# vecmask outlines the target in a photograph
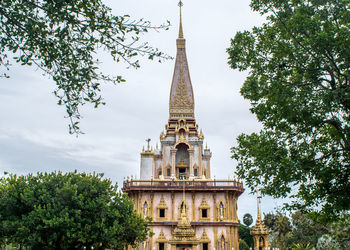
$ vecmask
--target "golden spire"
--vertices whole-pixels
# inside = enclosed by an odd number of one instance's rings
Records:
[[[201,128],[199,138],[200,140],[204,140],[204,136]]]
[[[270,233],[270,232],[266,226],[261,218],[261,201],[260,203],[261,196],[259,196],[259,192],[257,189],[257,217],[256,222],[251,231],[250,232],[254,239],[254,249],[259,249],[259,245],[260,246],[263,248],[261,249],[269,249],[269,245],[268,236]],[[260,239],[262,236],[263,240],[260,242]],[[261,246],[261,242],[263,243],[263,245]]]
[[[259,220],[261,220],[261,216],[260,211],[261,204],[260,200],[261,196],[259,196],[259,192],[257,189],[257,220],[261,221]]]
[[[185,48],[185,40],[183,35],[182,20],[182,8],[183,4],[181,0],[179,2],[180,11],[180,15],[179,36],[176,41],[177,52],[176,56],[175,65],[172,82],[170,93],[169,104],[169,110],[170,118],[175,119],[184,117],[192,119],[194,118],[194,101],[193,90],[191,81],[189,71]]]
[[[178,5],[180,8],[180,21],[179,30],[179,34],[178,38],[184,38],[183,34],[182,21],[182,8],[183,4],[181,0],[180,0]]]

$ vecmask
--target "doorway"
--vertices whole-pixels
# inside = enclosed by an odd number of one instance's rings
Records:
[[[179,250],[192,250],[192,245],[177,245],[176,249]]]

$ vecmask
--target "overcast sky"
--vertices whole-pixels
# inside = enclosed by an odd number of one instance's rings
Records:
[[[108,105],[95,109],[87,104],[82,111],[81,127],[85,134],[77,137],[68,134],[68,119],[65,119],[65,108],[56,104],[57,100],[52,93],[55,88],[54,82],[33,67],[13,66],[9,73],[10,79],[0,79],[0,171],[2,176],[4,171],[20,174],[59,170],[66,171],[104,172],[105,176],[122,185],[123,178],[127,176],[139,176],[140,152],[147,138],[151,138],[154,146],[159,140],[159,136],[168,120],[168,102],[174,64],[172,60],[161,63],[141,59],[141,69],[126,69],[126,64],[118,64],[101,55],[104,71],[117,75],[122,74],[128,82],[116,86],[104,85],[102,94]],[[234,1],[230,0],[212,1],[207,0],[197,1],[183,0],[183,21],[188,60],[195,98],[195,112],[197,123],[203,131],[205,139],[214,154],[211,161],[212,176],[221,179],[232,177],[236,163],[230,157],[230,147],[236,144],[235,139],[240,133],[250,133],[259,130],[260,126],[249,110],[249,103],[240,96],[239,92],[247,73],[229,69],[226,50],[230,44],[230,40],[237,31],[247,30],[262,23],[264,19],[249,9],[249,1]],[[168,31],[152,32],[143,39],[171,56],[175,56],[179,12],[176,0],[130,0],[126,1],[104,0],[106,4],[111,7],[114,15],[128,14],[135,19],[143,18],[150,21],[155,25],[170,21],[172,25]],[[249,195],[248,188],[239,200],[238,206],[239,216],[241,220],[244,213],[251,213],[255,218],[256,212],[255,196]],[[281,205],[282,201],[264,197],[262,201],[263,212],[272,211],[277,205]]]

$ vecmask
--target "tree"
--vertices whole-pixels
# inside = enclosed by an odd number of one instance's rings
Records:
[[[70,121],[70,133],[81,133],[78,125],[80,117],[79,107],[87,103],[93,104],[95,108],[104,103],[100,93],[100,84],[104,82],[120,83],[124,81],[121,75],[112,76],[99,71],[99,62],[96,56],[99,52],[107,51],[115,62],[124,61],[130,66],[136,68],[140,67],[137,55],[147,55],[149,59],[157,58],[164,59],[169,57],[139,40],[142,35],[150,30],[168,29],[169,24],[153,26],[147,21],[142,20],[136,21],[131,20],[128,15],[120,16],[112,15],[110,8],[103,4],[101,0],[79,0],[73,1],[51,0],[2,0],[0,4],[0,65],[3,70],[8,70],[13,61],[22,65],[35,65],[54,80],[57,86],[54,93],[58,100],[58,105],[64,105]],[[9,76],[5,73],[1,73],[4,78]]]
[[[245,241],[246,240],[240,239],[239,244],[239,249],[242,250],[249,250],[250,249],[248,245]]]
[[[329,226],[328,234],[337,242],[337,245],[339,245],[341,249],[350,249],[350,214],[348,213],[342,213],[337,221],[331,223]]]
[[[239,228],[239,232],[240,242],[243,241],[249,246],[247,247],[249,247],[253,248],[254,242],[253,238],[250,234],[251,228],[242,224],[240,224]],[[240,247],[241,249],[241,246]]]
[[[275,243],[279,248],[283,249],[289,246],[290,242],[292,227],[289,218],[281,213],[277,213],[277,219],[273,227],[274,229],[273,233],[274,231],[276,234]]]
[[[112,184],[110,180],[104,179],[102,174],[68,173],[55,172],[51,173],[39,173],[35,176],[30,174],[26,176],[19,176],[13,175],[1,178],[0,193],[0,242],[10,243],[33,249],[104,249],[108,248],[121,249],[128,245],[133,245],[146,239],[149,233],[148,222],[136,213],[133,207],[133,203],[124,195],[117,191],[117,186]]]
[[[318,239],[322,236],[322,235],[327,233],[329,229],[329,226],[320,223],[311,219],[310,216],[304,214],[300,211],[296,211],[291,215],[292,227],[292,231],[291,242],[297,243],[301,246],[306,246],[308,244],[312,247],[316,247]]]
[[[244,213],[243,220],[244,224],[248,227],[253,223],[253,218],[251,214],[247,213],[245,215]]]
[[[237,138],[238,145],[232,148],[233,158],[238,160],[237,173],[253,191],[258,188],[264,193],[276,198],[289,196],[296,201],[286,206],[292,209],[300,209],[311,212],[316,205],[320,208],[317,213],[318,217],[327,220],[335,219],[341,211],[350,210],[350,126],[350,27],[349,0],[292,0],[288,1],[266,0],[251,0],[251,8],[266,16],[266,23],[259,27],[255,27],[250,31],[238,32],[232,40],[228,50],[230,67],[241,71],[250,70],[240,93],[251,102],[251,110],[264,127],[259,133],[243,134]]]

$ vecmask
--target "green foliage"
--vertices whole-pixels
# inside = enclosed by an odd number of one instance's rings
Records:
[[[264,222],[267,227],[271,230],[270,238],[271,244],[271,246],[280,248],[281,249],[286,249],[290,244],[290,240],[292,236],[292,226],[290,221],[288,217],[280,212],[278,211],[276,214],[272,213],[268,213],[268,214],[264,216]]]
[[[341,249],[350,249],[350,214],[348,213],[342,213],[339,219],[336,221],[330,224],[330,229],[328,233],[337,243],[337,245],[339,245]]]
[[[247,246],[253,248],[254,243],[253,238],[250,234],[251,228],[242,224],[241,223],[239,227],[239,231],[240,243],[243,240],[245,244],[249,245]]]
[[[316,249],[310,245],[312,244],[307,243],[303,244],[304,243],[300,243],[296,244],[293,244],[292,246],[292,250],[311,250]]]
[[[234,69],[249,70],[249,75],[240,91],[243,97],[251,101],[251,111],[264,126],[260,133],[243,134],[238,137],[238,146],[232,148],[233,158],[238,160],[237,173],[253,191],[258,187],[265,194],[275,197],[295,197],[295,202],[286,206],[292,209],[300,209],[310,212],[316,206],[320,207],[317,217],[326,221],[336,220],[340,213],[350,209],[350,91],[349,83],[350,75],[350,24],[349,0],[294,0],[288,1],[266,0],[251,0],[251,8],[266,16],[267,22],[260,27],[255,27],[250,31],[238,32],[231,42],[231,47],[227,50],[229,54],[229,65]]]
[[[308,244],[312,247],[316,247],[318,239],[319,238],[324,234],[327,233],[330,228],[329,227],[311,219],[310,216],[308,216],[304,214],[299,211],[294,212],[291,217],[293,227],[292,230],[292,236],[290,241],[299,243],[301,245],[306,247],[307,243]]]
[[[245,215],[244,213],[243,220],[244,224],[248,227],[253,223],[253,218],[251,214],[247,213]]]
[[[326,234],[327,235],[324,235],[320,238],[319,239],[317,245],[317,249],[322,250],[335,250],[340,249],[339,245],[337,243],[331,236]]]
[[[239,249],[242,250],[249,250],[250,249],[248,245],[245,241],[246,240],[240,239],[239,244]]]
[[[170,58],[161,52],[140,41],[140,37],[150,30],[168,29],[169,24],[153,26],[147,21],[142,20],[136,21],[131,20],[128,15],[118,16],[112,15],[110,8],[103,4],[103,0],[77,0],[73,1],[51,0],[1,0],[0,5],[0,67],[8,70],[12,62],[11,58],[21,65],[35,65],[45,73],[51,76],[56,83],[57,87],[54,93],[58,99],[58,105],[65,105],[70,122],[70,133],[81,133],[78,124],[80,118],[79,107],[86,103],[90,103],[97,107],[104,103],[100,93],[100,84],[104,82],[120,83],[124,81],[121,75],[113,76],[107,75],[99,70],[99,62],[95,57],[100,51],[107,51],[115,62],[123,61],[132,67],[139,68],[138,56],[146,56],[150,59],[157,58],[161,59]]]
[[[103,174],[68,173],[54,172],[52,173],[39,173],[35,175],[19,176],[13,175],[1,178],[0,195],[0,240],[4,243],[19,245],[33,249],[104,249],[108,248],[123,249],[127,245],[133,245],[146,239],[149,232],[148,223],[134,211],[133,204],[126,196],[117,191],[117,186],[112,185],[111,181],[103,178]]]
[[[279,211],[275,213],[269,213],[264,215],[264,224],[269,227],[271,233],[269,238],[270,238],[271,247],[299,249],[327,249],[327,247],[332,247],[336,249],[349,249],[350,235],[350,219],[349,214],[342,214],[338,220],[328,224],[324,224],[320,223],[309,214],[304,214],[300,211],[296,211],[289,217]]]

